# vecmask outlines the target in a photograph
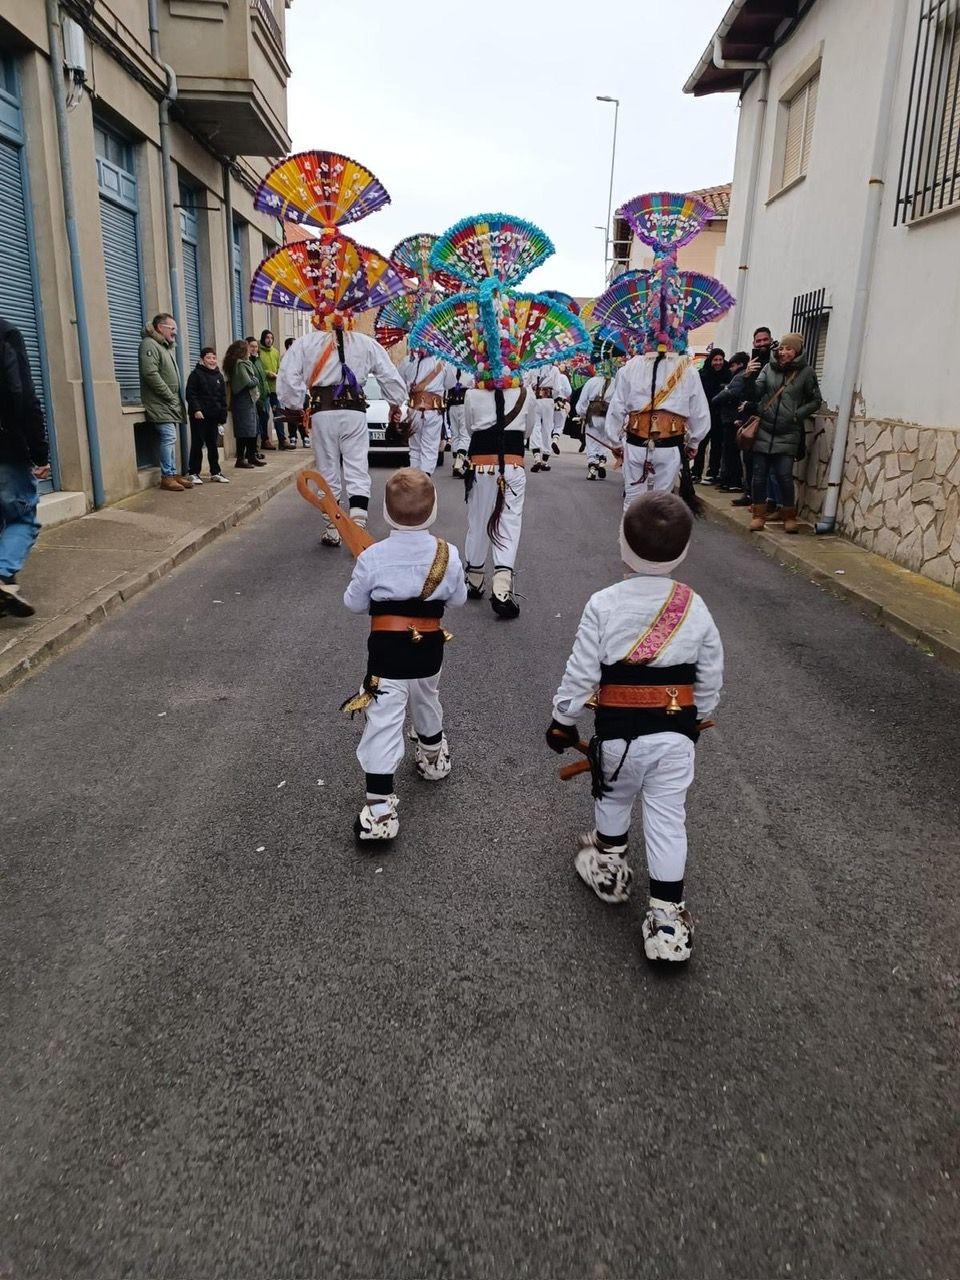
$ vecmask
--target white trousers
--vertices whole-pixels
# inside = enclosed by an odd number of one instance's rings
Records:
[[[441,672],[421,679],[397,680],[381,678],[377,697],[365,711],[365,726],[356,754],[362,769],[369,774],[393,774],[403,759],[405,746],[404,725],[408,702],[415,731],[422,736],[430,738],[443,731],[443,714],[438,692]]]
[[[447,411],[451,434],[452,449],[456,452],[467,452],[469,448],[470,434],[466,427],[465,418],[465,404],[450,406]]]
[[[685,816],[686,793],[694,778],[694,743],[682,734],[666,732],[635,739],[628,744],[623,740],[610,740],[603,744],[603,772],[608,784],[619,767],[619,773],[608,794],[595,802],[595,821],[597,830],[607,836],[618,836],[629,831],[634,801],[640,797],[644,840],[649,876],[662,882],[683,880],[687,851]]]
[[[553,398],[536,399],[534,410],[534,424],[531,434],[531,447],[534,452],[538,451],[549,455],[551,451],[551,443],[554,412]]]
[[[647,450],[628,444],[624,444],[624,510],[636,498],[650,489],[671,492],[675,489],[681,472],[682,462],[680,450],[674,447],[656,448],[652,451],[653,471],[651,478],[643,479],[644,466],[648,456]]]
[[[477,473],[468,496],[468,524],[464,550],[467,567],[478,569],[485,566],[489,554],[495,567],[514,568],[520,539],[526,479],[525,468],[508,464],[505,468],[506,490],[504,507],[501,514],[498,543],[492,544],[487,534],[487,524],[494,510],[497,496],[497,474]]]
[[[436,470],[441,438],[443,422],[442,414],[435,411],[423,411],[417,410],[412,415],[414,429],[409,441],[410,466],[421,470],[430,476]]]
[[[552,431],[553,436],[561,435],[565,424],[568,410],[565,408],[561,410],[555,409],[554,412]]]
[[[328,410],[311,415],[311,440],[317,468],[329,483],[339,504],[344,486],[348,498],[370,496],[371,486],[368,462],[369,436],[365,414],[352,410]],[[341,485],[341,463],[343,474],[343,485]]]
[[[603,437],[604,424],[602,418],[598,423],[588,416],[585,423],[586,431],[593,433],[586,435],[586,453],[587,463],[606,460],[608,454],[605,448],[595,437]]]

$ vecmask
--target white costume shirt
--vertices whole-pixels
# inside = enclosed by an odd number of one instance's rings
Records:
[[[558,370],[557,373],[557,387],[556,394],[558,398],[568,399],[572,393],[572,386],[565,374]]]
[[[314,331],[297,339],[282,360],[277,380],[277,396],[285,408],[301,408],[312,385],[337,386],[342,378],[335,333],[326,331]],[[406,389],[387,353],[373,338],[365,334],[348,331],[343,333],[345,361],[362,387],[371,372],[376,379],[387,401],[394,406],[402,405],[406,397]],[[314,371],[322,361],[320,371],[314,376]]]
[[[585,382],[580,391],[577,403],[577,414],[585,421],[588,415],[588,408],[591,401],[603,397],[609,407],[613,396],[615,381],[615,377],[605,378],[599,375],[594,375]],[[608,383],[604,394],[604,382]]]
[[[548,389],[555,398],[562,394],[560,389],[563,376],[554,364],[528,370],[524,377],[526,384],[535,394],[538,384],[541,391]]]
[[[659,576],[633,575],[596,593],[588,600],[579,625],[573,649],[554,700],[554,717],[562,724],[573,724],[600,683],[602,664],[610,665],[622,660],[631,652],[637,640],[653,623],[674,585],[672,579]],[[687,616],[660,654],[650,663],[651,667],[696,663],[695,699],[698,717],[703,718],[714,711],[722,688],[723,650],[718,630],[704,601],[695,593]]]
[[[446,364],[438,357],[427,354],[421,358],[409,355],[399,365],[398,372],[409,392],[417,384],[426,380],[426,384],[420,390],[441,396],[446,386]]]
[[[471,433],[496,426],[495,392],[483,389],[469,389],[465,399],[465,423],[467,430]],[[526,436],[533,428],[536,399],[531,390],[527,389],[524,407],[507,429],[523,431]],[[504,410],[507,415],[515,407],[521,388],[509,388],[504,390]]]
[[[657,372],[657,391],[661,389],[681,362],[686,362],[686,369],[681,379],[659,406],[661,410],[675,413],[687,418],[685,447],[694,448],[709,434],[711,423],[709,404],[696,368],[687,356],[669,353],[663,359]],[[632,357],[618,372],[605,421],[605,435],[613,445],[623,444],[621,432],[631,411],[641,410],[651,403],[652,379],[656,352]]]
[[[465,389],[473,388],[475,384],[474,376],[465,369],[460,368],[458,377],[458,367],[452,363],[444,362],[444,390],[449,390],[455,387],[458,382]]]
[[[428,531],[393,530],[387,538],[366,548],[356,560],[351,578],[343,597],[345,606],[353,612],[364,613],[369,607],[371,600],[411,600],[419,596],[434,561],[437,549],[437,538]],[[427,599],[455,606],[463,605],[466,600],[466,584],[461,559],[457,548],[449,542],[449,561],[443,581]]]

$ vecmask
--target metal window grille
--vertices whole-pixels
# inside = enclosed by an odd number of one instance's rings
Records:
[[[910,222],[960,203],[960,0],[922,0],[910,81],[909,107],[902,148],[894,225]]]
[[[805,357],[816,373],[818,378],[822,377],[825,359],[827,338],[831,306],[825,303],[825,289],[820,289],[797,296],[793,301],[791,324],[792,331],[803,335]]]

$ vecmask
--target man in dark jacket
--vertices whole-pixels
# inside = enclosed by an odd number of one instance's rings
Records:
[[[37,517],[38,495],[37,481],[50,477],[49,450],[42,407],[37,397],[22,335],[14,326],[0,318],[0,615],[6,613],[19,617],[29,617],[36,612],[23,595],[16,578],[41,530]]]

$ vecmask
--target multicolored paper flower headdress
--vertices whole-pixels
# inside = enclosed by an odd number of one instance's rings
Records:
[[[459,278],[442,270],[435,270],[430,263],[430,254],[439,237],[428,233],[418,233],[402,240],[393,249],[390,256],[392,264],[406,281],[410,292],[389,302],[380,309],[376,318],[375,337],[385,348],[394,345],[408,335],[416,321],[447,294],[456,293],[460,287]]]
[[[340,233],[338,227],[358,220],[389,203],[390,196],[371,172],[348,157],[333,152],[307,151],[286,158],[273,167],[260,184],[254,200],[255,209],[292,223],[320,228],[319,237],[286,245],[265,256],[254,274],[250,290],[250,301],[314,312],[314,325],[327,328],[350,327],[354,315],[405,294],[411,286],[399,268],[389,259]]]
[[[682,353],[686,351],[688,331],[721,316],[733,305],[735,300],[718,280],[701,273],[678,270],[677,250],[693,240],[714,212],[694,196],[675,193],[652,193],[633,198],[617,210],[617,216],[627,221],[637,238],[654,250],[654,266],[648,271],[630,271],[617,278],[596,303],[592,313],[599,325],[611,327],[637,342],[643,352],[664,348]]]
[[[511,288],[554,253],[553,243],[540,228],[519,218],[500,213],[479,215],[459,221],[439,238],[430,255],[431,268],[451,274],[468,289],[438,303],[414,324],[409,343],[471,372],[479,388],[492,389],[519,386],[521,370],[551,363],[589,348],[590,338],[585,326],[574,314],[547,294],[523,294]]]

